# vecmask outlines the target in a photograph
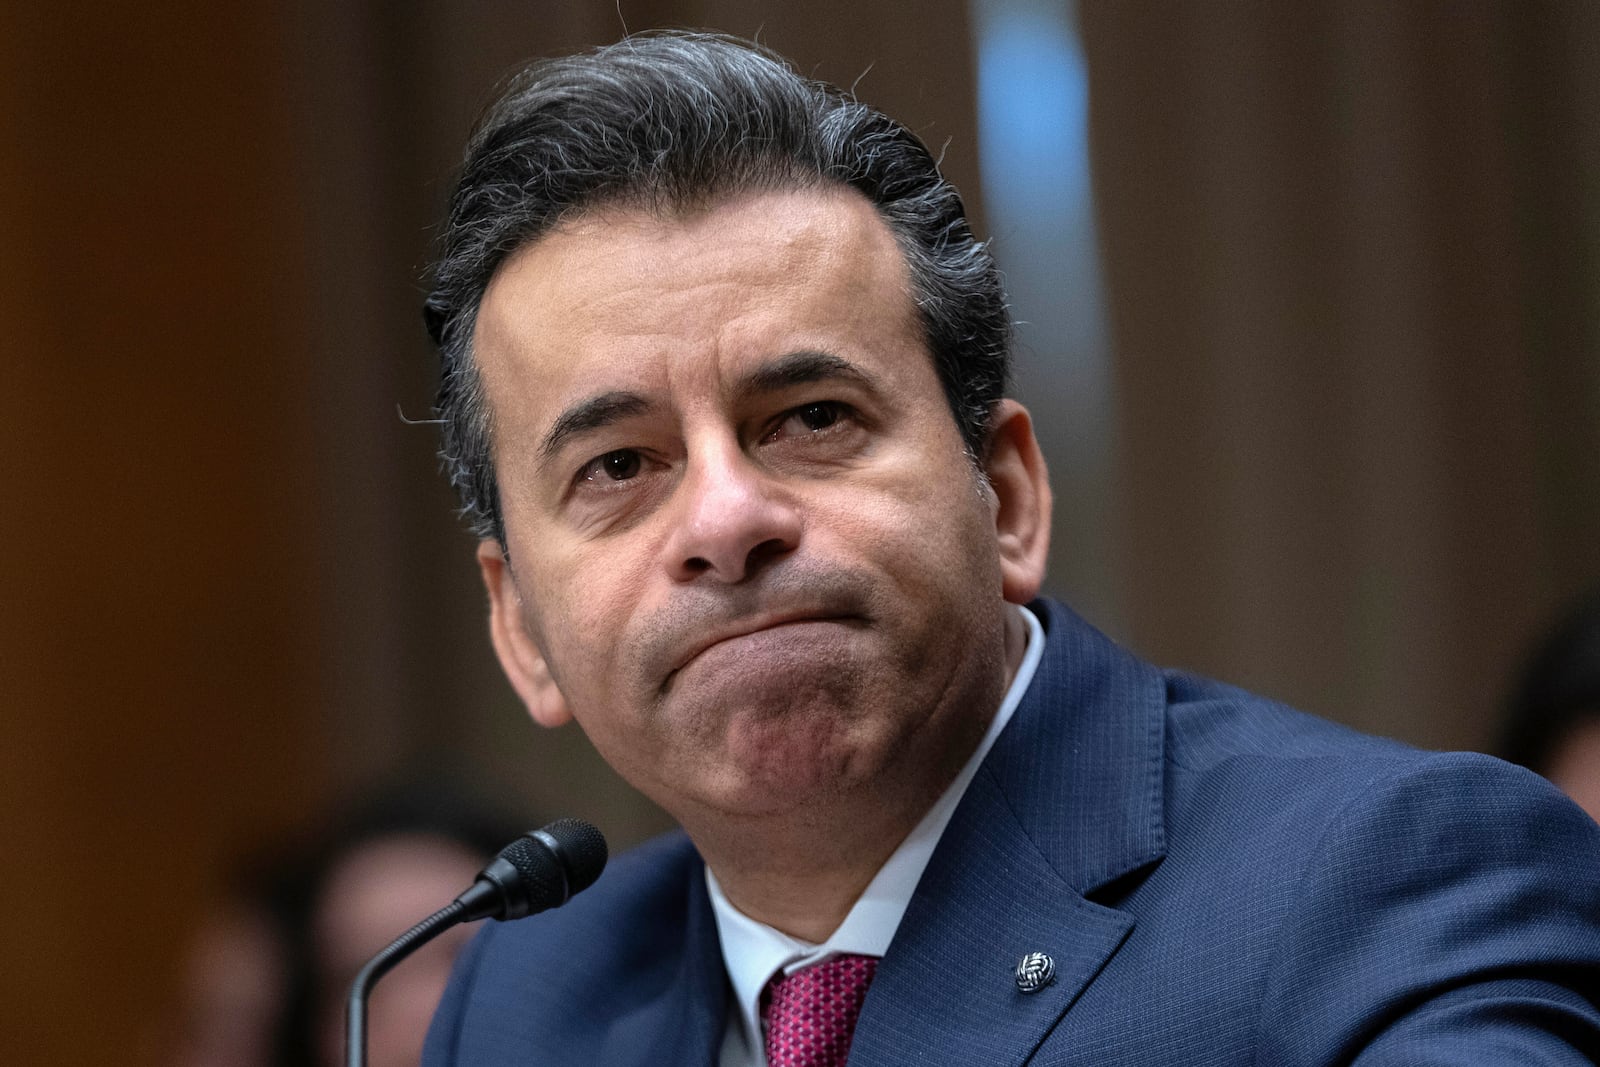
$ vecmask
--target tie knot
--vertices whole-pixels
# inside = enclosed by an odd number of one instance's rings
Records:
[[[879,961],[876,957],[844,954],[770,981],[763,995],[763,1018],[766,1024],[766,1050],[769,1067],[843,1067],[847,1059],[855,1024]]]

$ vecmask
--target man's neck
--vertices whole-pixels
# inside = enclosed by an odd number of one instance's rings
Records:
[[[786,816],[741,819],[723,816],[684,823],[730,902],[744,914],[796,938],[819,944],[837,929],[876,874],[952,782],[978,746],[1021,662],[1027,645],[1027,626],[1013,613],[1008,613],[1005,631],[1003,681],[983,703],[985,714],[965,716],[962,730],[937,751],[914,753],[904,763],[916,776],[862,796],[833,797]]]
[[[744,847],[721,848],[715,837],[708,841],[705,834],[692,835],[729,901],[745,915],[805,942],[822,943],[838,928],[864,890],[921,817],[920,812],[891,813],[880,808],[874,818],[865,818],[853,807],[847,831],[806,827],[793,830],[766,826],[744,837]],[[920,810],[925,811],[937,798],[937,792]]]

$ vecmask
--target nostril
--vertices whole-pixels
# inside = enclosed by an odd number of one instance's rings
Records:
[[[684,561],[684,570],[691,574],[696,575],[703,574],[711,568],[711,563],[707,560],[701,557],[692,557]]]
[[[746,566],[747,572],[753,571],[764,563],[769,562],[780,557],[788,552],[790,546],[781,538],[772,538],[758,544],[747,553]]]

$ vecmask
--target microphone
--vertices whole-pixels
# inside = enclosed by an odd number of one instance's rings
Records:
[[[564,904],[573,895],[593,884],[605,867],[609,853],[604,838],[594,826],[569,817],[523,835],[501,850],[469,887],[450,904],[408,930],[370,960],[354,978],[347,1000],[346,1035],[346,1067],[366,1067],[366,1002],[377,981],[416,950],[456,924],[490,918],[502,921],[517,919]]]
[[[579,819],[564,819],[525,834],[499,852],[478,876],[472,887],[457,897],[454,903],[462,907],[462,923],[490,917],[501,921],[521,918],[565,903],[571,896],[593,884],[603,870],[608,857],[606,841],[595,827]]]

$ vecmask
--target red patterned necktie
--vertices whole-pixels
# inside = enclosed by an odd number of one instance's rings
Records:
[[[770,981],[762,996],[762,1013],[766,1028],[765,1046],[769,1067],[845,1067],[855,1025],[879,960],[875,957],[845,954]]]

